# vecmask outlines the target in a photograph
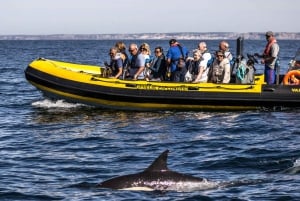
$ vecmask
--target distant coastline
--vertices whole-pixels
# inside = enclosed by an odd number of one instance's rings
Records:
[[[229,40],[233,40],[239,38],[237,37],[242,37],[246,40],[265,40],[265,33],[259,32],[238,33],[232,32],[179,32],[177,33],[154,33],[120,34],[60,34],[38,35],[0,35],[0,40],[167,40],[173,38],[184,40],[223,40],[221,39]],[[278,40],[300,40],[300,33],[296,32],[279,32],[274,34]]]

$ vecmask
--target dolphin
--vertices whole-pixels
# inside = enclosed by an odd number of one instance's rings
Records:
[[[128,190],[151,191],[167,191],[188,192],[192,191],[212,189],[218,187],[218,183],[209,181],[204,178],[200,178],[176,172],[168,169],[167,164],[167,159],[169,151],[170,150],[166,150],[157,157],[151,165],[143,171],[138,173],[121,176],[110,179],[97,184],[97,187],[103,188],[107,188],[119,190]]]

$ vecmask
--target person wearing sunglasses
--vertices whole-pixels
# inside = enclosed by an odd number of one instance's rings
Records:
[[[128,72],[129,70],[129,75],[125,77],[128,77],[135,80],[138,79],[138,75],[141,74],[137,72],[142,72],[144,69],[144,63],[143,66],[139,66],[141,65],[141,56],[138,60],[138,57],[140,54],[137,44],[133,43],[131,44],[130,45],[128,50],[130,54],[129,65],[129,67]],[[145,61],[144,62],[145,64]]]
[[[226,59],[223,51],[222,50],[218,50],[215,55],[216,59],[214,61],[209,73],[209,82],[218,83],[229,83],[230,81],[230,63],[227,57]]]
[[[166,61],[162,46],[161,48],[159,45],[158,47],[156,47],[154,51],[155,55],[155,56],[152,63],[150,67],[151,73],[150,78],[151,76],[151,81],[161,81],[166,79],[166,70],[167,72],[166,65]]]
[[[112,73],[110,77],[113,78],[117,79],[122,75],[123,71],[123,62],[122,58],[118,54],[118,49],[115,47],[111,47],[109,53],[110,59],[110,63],[109,65],[106,61],[105,64],[106,68],[108,68],[110,69]]]

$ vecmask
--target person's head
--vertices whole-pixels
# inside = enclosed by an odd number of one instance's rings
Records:
[[[222,61],[225,57],[225,55],[223,51],[222,50],[218,50],[217,52],[216,50],[216,55],[215,55],[218,61]]]
[[[148,43],[144,43],[140,46],[139,50],[141,53],[150,55],[151,54],[150,47]]]
[[[207,50],[207,46],[205,42],[201,42],[198,44],[198,48],[201,52],[202,53],[206,51]]]
[[[193,51],[193,55],[194,61],[196,61],[200,60],[202,55],[200,50],[197,49]]]
[[[170,40],[169,41],[169,45],[171,46],[175,46],[177,43],[176,39],[172,39]]]
[[[266,37],[267,42],[268,41],[272,38],[274,37],[274,33],[272,31],[268,31],[268,33],[267,31],[265,35]]]
[[[157,56],[158,57],[162,55],[163,53],[163,48],[161,46],[157,46],[159,47],[156,47],[154,51],[156,57]]]
[[[119,50],[115,47],[111,47],[113,48],[110,48],[109,54],[111,58],[114,58],[116,55],[118,51]]]
[[[131,55],[137,55],[138,51],[138,49],[137,45],[133,43],[132,45],[131,43],[128,50]]]
[[[219,44],[219,50],[222,50],[224,52],[229,50],[229,44],[225,41],[221,41]]]
[[[119,51],[120,52],[125,52],[126,48],[126,46],[124,42],[120,41],[116,42],[115,46]]]

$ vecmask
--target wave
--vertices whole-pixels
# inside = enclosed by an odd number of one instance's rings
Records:
[[[43,99],[45,100],[40,100],[32,103],[32,106],[40,108],[48,109],[57,108],[67,108],[65,109],[76,108],[84,107],[87,105],[76,103],[70,103],[63,100],[57,100]]]
[[[27,194],[19,192],[1,192],[0,195],[0,199],[3,200],[60,200],[65,199],[62,197],[56,197],[47,195],[37,194]]]
[[[292,174],[300,174],[300,158],[298,158],[298,160],[297,158],[293,164],[293,166],[283,171],[283,173]]]

